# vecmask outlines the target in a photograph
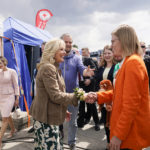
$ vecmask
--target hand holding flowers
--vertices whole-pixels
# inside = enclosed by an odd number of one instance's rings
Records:
[[[85,91],[81,88],[76,88],[75,87],[74,92],[78,100],[79,99],[81,101],[85,101],[87,103],[91,103],[91,104],[95,102],[97,99],[97,94],[94,92],[85,93]]]
[[[85,97],[85,91],[81,88],[76,88],[75,87],[74,92],[78,100],[83,101],[84,101]]]

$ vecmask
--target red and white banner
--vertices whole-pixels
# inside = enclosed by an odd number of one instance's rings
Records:
[[[42,9],[38,11],[36,17],[36,27],[37,27],[44,30],[46,26],[46,24],[48,21],[53,15],[49,10],[45,9]]]

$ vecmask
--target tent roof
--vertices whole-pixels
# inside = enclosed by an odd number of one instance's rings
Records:
[[[20,43],[26,45],[33,45],[31,46],[42,45],[40,44],[44,41],[47,41],[51,39],[52,37],[52,36],[48,31],[42,30],[36,27],[34,27],[34,26],[21,21],[13,18],[11,17],[7,18],[3,23],[4,27],[3,28],[4,32],[4,36],[9,38],[15,42]]]

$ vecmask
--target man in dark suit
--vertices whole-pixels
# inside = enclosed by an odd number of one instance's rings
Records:
[[[79,116],[77,121],[78,125],[78,127],[82,127],[86,124],[90,122],[91,116],[93,116],[93,119],[95,123],[95,130],[98,131],[100,130],[99,124],[99,120],[97,110],[96,104],[95,103],[93,104],[87,104],[87,112],[85,112],[85,103],[84,101],[80,101],[79,110]],[[80,87],[84,89],[85,92],[88,92],[95,91],[95,81],[94,77],[83,77],[81,81],[80,79]],[[82,52],[83,64],[86,66],[90,66],[90,68],[94,69],[98,68],[97,67],[94,62],[92,58],[90,58],[90,56],[89,49],[87,48],[82,48]]]
[[[150,56],[148,55],[146,55],[146,46],[145,42],[140,42],[140,45],[143,51],[143,59],[145,63],[147,70],[149,78],[149,87],[150,85]]]

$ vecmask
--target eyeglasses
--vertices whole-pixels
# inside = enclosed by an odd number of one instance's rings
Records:
[[[141,48],[146,48],[146,46],[142,45]]]
[[[120,40],[118,39],[113,39],[115,40],[111,40],[112,45],[115,41]]]

